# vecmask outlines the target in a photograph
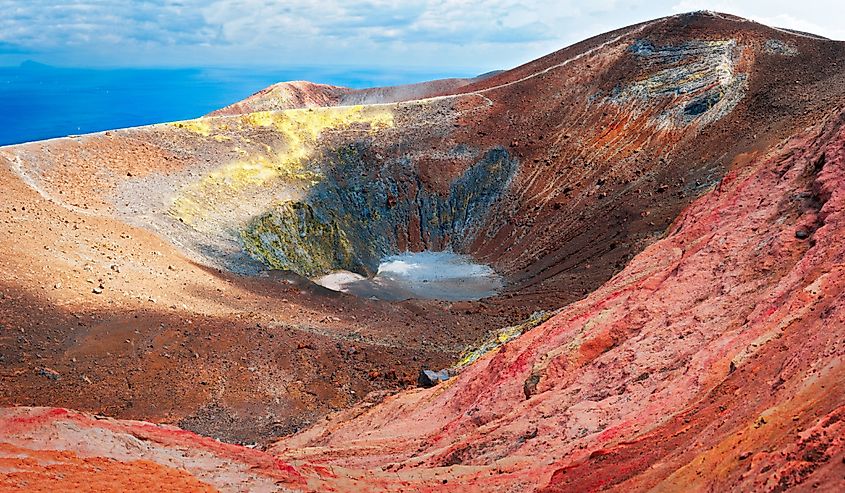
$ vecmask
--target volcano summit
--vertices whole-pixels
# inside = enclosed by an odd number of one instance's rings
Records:
[[[475,78],[362,90],[300,82],[280,83],[203,118],[0,148],[3,283],[0,287],[0,462],[0,491],[164,489],[168,491],[789,491],[845,489],[845,243],[845,44],[708,11],[659,18],[594,37],[519,67]],[[452,298],[434,285],[446,278],[464,290]],[[362,284],[339,293],[338,272]],[[405,275],[401,289],[383,281],[391,272]]]

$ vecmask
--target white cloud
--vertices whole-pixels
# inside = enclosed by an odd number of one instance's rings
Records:
[[[107,0],[57,1],[53,0],[0,0],[0,64],[4,53],[20,58],[28,55],[48,63],[62,64],[139,65],[351,65],[361,67],[419,67],[460,68],[465,72],[511,67],[596,34],[627,25],[676,12],[704,9],[724,11],[763,22],[840,39],[845,38],[845,29],[838,20],[843,9],[837,2],[825,0],[737,0],[598,0],[591,2],[572,0],[543,1],[537,0],[161,0],[138,2]]]

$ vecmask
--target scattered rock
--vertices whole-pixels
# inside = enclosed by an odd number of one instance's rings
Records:
[[[524,381],[523,388],[523,392],[526,399],[530,398],[536,393],[536,389],[540,379],[540,375],[533,373]]]
[[[801,229],[802,230],[797,230],[795,233],[795,237],[802,240],[808,238],[810,233],[805,230]]]
[[[46,367],[41,367],[37,369],[37,373],[41,376],[47,377],[49,380],[57,381],[61,379],[60,373],[50,368]]]
[[[440,382],[448,380],[450,377],[448,371],[446,370],[435,371],[426,369],[422,369],[419,374],[417,382],[419,387],[428,388],[433,387],[440,383]]]
[[[764,53],[775,55],[790,56],[795,56],[799,53],[797,47],[794,43],[790,43],[775,39],[768,39],[764,46]]]
[[[538,430],[535,426],[518,438],[517,443],[521,444],[529,440],[531,440],[537,437],[538,433]]]

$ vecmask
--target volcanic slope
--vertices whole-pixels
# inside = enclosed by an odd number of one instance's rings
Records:
[[[396,103],[251,112],[3,148],[4,227],[3,347],[2,403],[69,407],[118,417],[172,423],[231,441],[262,440],[312,425],[262,452],[220,443],[175,429],[43,408],[11,408],[2,415],[5,488],[61,487],[64,481],[108,481],[123,474],[165,478],[178,488],[386,491],[546,491],[724,489],[779,491],[816,485],[837,491],[842,485],[843,331],[840,234],[845,46],[841,43],[777,30],[723,14],[695,13],[660,19],[595,37],[518,68],[458,87],[450,94]],[[338,268],[371,275],[386,254],[422,249],[462,251],[494,266],[509,283],[502,295],[477,302],[381,302],[325,292],[304,278]],[[453,365],[461,347],[541,310],[559,309],[552,318],[489,352],[434,389],[363,395],[372,389],[395,390],[420,369]],[[315,422],[321,413],[354,406]]]
[[[300,108],[307,108],[331,106],[346,106],[362,104],[380,104],[422,99],[455,93],[459,88],[482,80],[495,74],[495,72],[469,79],[453,78],[396,86],[370,88],[357,90],[345,87],[320,84],[304,81],[281,82],[268,87],[241,101],[212,112],[208,116],[234,115],[262,111],[273,111]]]

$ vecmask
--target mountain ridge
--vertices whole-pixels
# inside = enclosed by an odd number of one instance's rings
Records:
[[[13,407],[0,412],[2,452],[15,470],[0,482],[12,490],[35,480],[57,487],[68,477],[107,486],[107,475],[142,458],[153,463],[147,477],[173,477],[185,492],[202,487],[289,491],[554,491],[799,490],[815,484],[834,490],[842,484],[843,283],[840,272],[845,138],[845,43],[795,35],[725,14],[700,12],[671,16],[605,33],[491,77],[356,93],[371,105],[335,105],[352,90],[300,82],[278,84],[207,118],[0,148],[4,192],[11,203],[1,214],[7,236],[0,312],[7,342],[2,349],[3,405],[65,406],[112,417],[36,407]],[[451,249],[492,265],[508,282],[503,294],[477,302],[369,301],[317,288],[305,277],[337,267],[369,275],[380,258],[395,252]],[[420,369],[452,368],[465,345],[480,351],[478,359],[431,389],[408,389]],[[63,476],[19,456],[61,462]],[[267,446],[261,452],[199,436]],[[177,424],[188,431],[126,419]]]

